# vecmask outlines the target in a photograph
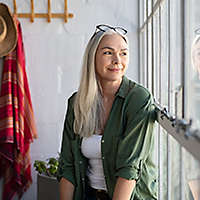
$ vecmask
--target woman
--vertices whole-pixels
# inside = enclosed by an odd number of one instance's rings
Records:
[[[113,27],[106,25],[100,25],[96,27],[96,31],[89,41],[85,52],[80,85],[77,93],[73,94],[68,101],[68,107],[64,127],[58,179],[60,180],[60,200],[80,200],[101,199],[106,200],[111,199],[115,200],[144,199],[157,199],[157,189],[155,167],[152,161],[153,139],[153,126],[155,115],[154,107],[152,104],[152,97],[148,90],[123,76],[128,66],[129,58],[128,41],[125,35],[127,31],[119,27]]]
[[[193,41],[191,48],[191,61],[193,69],[194,70],[191,77],[190,89],[191,97],[192,95],[191,102],[191,107],[190,111],[193,118],[195,118],[194,122],[193,123],[193,127],[199,128],[200,124],[200,109],[199,111],[200,98],[199,93],[200,95],[200,37],[198,32],[196,31],[198,34]]]
[[[200,80],[200,36],[198,35],[197,35],[194,40],[191,48],[191,59],[193,68],[197,74],[196,74],[198,79]]]

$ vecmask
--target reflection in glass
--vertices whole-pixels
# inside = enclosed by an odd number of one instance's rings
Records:
[[[194,71],[195,69],[196,75],[196,79],[197,77],[200,81],[200,35],[196,36],[196,37],[193,42],[191,50],[192,52],[192,64]]]
[[[188,49],[186,49],[187,54],[185,59],[188,60],[187,65],[187,72],[186,77],[188,82],[187,95],[186,97],[188,101],[187,103],[188,107],[187,117],[192,118],[193,122],[193,126],[192,128],[196,129],[200,129],[200,35],[198,30],[200,23],[200,0],[192,0],[187,2],[188,9],[186,11],[186,18],[188,22],[186,25],[186,35],[190,37],[186,37],[186,41]],[[200,162],[198,161],[187,152],[184,152],[184,167],[186,179],[187,186],[190,190],[190,192],[195,200],[200,198],[199,190],[195,186],[199,186],[200,176]]]
[[[197,35],[194,40],[191,47],[191,62],[193,71],[191,79],[192,93],[193,99],[192,97],[193,112],[194,124],[198,129],[200,126],[200,35]]]

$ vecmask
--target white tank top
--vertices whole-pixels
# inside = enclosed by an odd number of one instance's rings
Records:
[[[93,136],[83,138],[81,146],[81,150],[83,155],[87,158],[89,159],[89,164],[88,168],[87,175],[89,179],[90,185],[92,188],[106,190],[106,185],[105,181],[103,168],[101,156],[101,143],[102,135],[91,135]]]

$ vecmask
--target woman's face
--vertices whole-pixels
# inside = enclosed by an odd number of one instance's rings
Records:
[[[200,40],[193,48],[193,63],[196,70],[200,73]]]
[[[101,81],[121,81],[122,77],[123,76],[128,65],[129,59],[128,45],[125,41],[120,35],[116,34],[111,34],[113,35],[105,35],[100,42],[96,52],[95,59],[95,63],[97,78]]]

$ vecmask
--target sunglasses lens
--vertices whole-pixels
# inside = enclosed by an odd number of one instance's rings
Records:
[[[120,27],[116,27],[115,30],[117,32],[120,34],[124,35],[128,32],[126,30]]]
[[[103,31],[108,31],[106,30],[112,29],[108,26],[104,25],[100,25],[99,28],[99,29]]]
[[[99,29],[101,31],[107,32],[105,31],[109,30],[113,30],[118,33],[124,35],[128,32],[124,29],[120,27],[113,27],[106,25],[100,25],[95,28]]]

